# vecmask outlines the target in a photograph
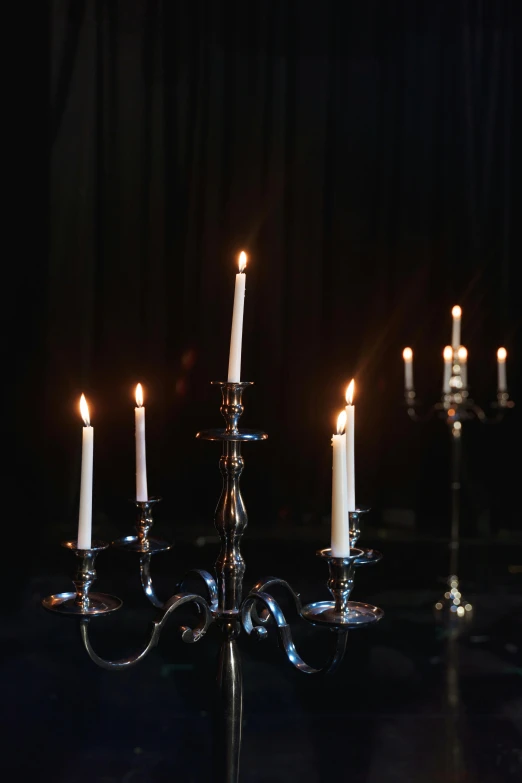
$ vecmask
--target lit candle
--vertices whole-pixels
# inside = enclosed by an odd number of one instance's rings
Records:
[[[506,364],[507,352],[505,348],[502,347],[497,350],[498,376],[498,391],[503,392],[507,391]]]
[[[138,383],[136,390],[135,427],[136,467],[136,501],[148,501],[147,475],[146,466],[145,422],[145,409],[143,405],[143,393],[141,384]]]
[[[346,412],[342,411],[338,417],[337,426],[337,433],[332,437],[333,453],[332,496],[332,517],[331,544],[332,554],[336,557],[349,557],[350,551],[349,524],[347,494],[346,449],[346,436],[345,432],[346,420]]]
[[[453,350],[451,346],[445,346],[443,353],[444,365],[443,388],[443,394],[450,394],[450,382],[452,373],[453,357]]]
[[[242,251],[239,256],[239,272],[236,276],[233,312],[229,358],[228,377],[228,382],[239,382],[241,373],[241,359],[244,305],[246,277],[244,271],[246,267],[247,259],[246,253]]]
[[[347,388],[346,397],[347,404],[346,409],[347,420],[346,429],[347,470],[347,489],[348,511],[356,511],[355,498],[354,452],[354,407],[353,403],[354,387],[354,380],[353,378]]]
[[[461,338],[461,321],[462,311],[460,306],[457,305],[452,308],[453,325],[452,323],[452,346],[455,351],[459,349]]]
[[[82,442],[82,452],[79,519],[77,543],[77,548],[81,550],[91,549],[92,507],[93,467],[93,428],[90,424],[89,409],[84,395],[82,393],[80,401],[80,410],[84,423]]]
[[[462,383],[462,388],[467,389],[467,358],[468,354],[467,350],[464,346],[460,346],[458,350],[458,363],[460,367],[460,372]]]
[[[413,381],[413,353],[412,348],[406,347],[403,352],[404,365],[405,379],[405,390],[409,391],[413,390],[414,386]]]

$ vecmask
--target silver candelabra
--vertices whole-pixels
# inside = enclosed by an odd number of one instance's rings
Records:
[[[488,417],[484,411],[469,395],[467,384],[467,375],[461,362],[460,351],[454,349],[449,384],[449,391],[444,391],[440,400],[424,414],[420,413],[421,406],[417,399],[413,388],[405,389],[405,402],[408,414],[413,421],[425,421],[436,414],[448,424],[451,440],[451,527],[449,545],[449,573],[445,594],[435,602],[435,611],[445,619],[460,620],[470,616],[473,607],[471,603],[465,599],[460,589],[460,580],[458,575],[460,540],[460,502],[463,422],[475,419],[483,423],[496,423],[501,421],[506,411],[514,406],[507,391],[498,391],[497,401],[491,404],[494,414]]]
[[[170,549],[169,543],[149,536],[153,521],[152,511],[159,498],[137,503],[137,534],[114,541],[113,546],[139,554],[141,581],[146,596],[158,610],[147,644],[128,658],[114,661],[102,659],[94,650],[89,639],[89,621],[121,608],[121,600],[113,596],[91,592],[91,587],[96,578],[95,558],[108,544],[95,540],[90,550],[79,550],[74,540],[62,544],[78,556],[79,568],[73,580],[75,591],[48,596],[43,602],[44,608],[65,615],[79,617],[82,640],[89,657],[102,668],[113,671],[124,670],[138,663],[157,645],[162,630],[171,615],[184,604],[192,604],[197,612],[197,621],[194,627],[182,626],[180,630],[183,642],[194,643],[202,639],[211,624],[215,623],[221,631],[221,645],[218,665],[217,682],[224,740],[219,744],[218,779],[227,783],[238,782],[243,708],[241,662],[237,641],[242,631],[259,639],[265,639],[270,622],[276,627],[281,646],[293,667],[307,674],[324,674],[333,672],[342,661],[346,650],[348,631],[377,622],[383,615],[382,610],[372,605],[350,600],[356,568],[378,562],[383,556],[375,550],[356,548],[362,516],[369,509],[360,509],[349,513],[351,555],[341,558],[332,556],[331,549],[322,549],[317,553],[327,564],[329,572],[327,586],[333,600],[316,602],[303,606],[299,596],[286,581],[272,577],[260,579],[243,598],[245,563],[240,550],[241,538],[247,525],[247,516],[239,484],[244,465],[241,443],[266,440],[267,436],[264,432],[237,429],[243,411],[242,394],[249,383],[218,382],[222,395],[221,411],[226,423],[225,428],[199,432],[196,437],[203,440],[220,441],[224,444],[219,466],[223,477],[223,489],[216,508],[214,520],[222,545],[215,566],[216,577],[201,569],[188,572],[178,585],[175,593],[164,603],[156,594],[151,575],[151,555]],[[312,624],[329,629],[329,649],[325,665],[315,669],[303,660],[296,649],[288,623],[271,590],[276,586],[288,591],[300,617]],[[201,581],[202,595],[183,590],[189,576]]]

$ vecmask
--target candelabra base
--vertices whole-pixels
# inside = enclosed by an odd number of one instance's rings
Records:
[[[172,546],[169,542],[154,538],[141,540],[138,536],[129,535],[116,540],[111,544],[115,548],[135,552],[142,554],[152,554],[170,550]]]
[[[349,601],[345,612],[340,612],[336,610],[335,602],[329,601],[323,601],[306,605],[301,611],[301,616],[311,624],[327,626],[332,629],[344,630],[348,630],[360,627],[380,620],[383,616],[383,611],[379,608],[369,604],[357,602]]]
[[[58,594],[52,595],[45,598],[42,603],[45,609],[64,615],[91,617],[92,616],[97,616],[113,612],[121,607],[122,601],[116,597],[111,595],[99,593],[90,593],[87,602],[79,602],[77,592],[66,592]]]
[[[440,599],[435,603],[434,608],[436,614],[439,619],[454,621],[452,620],[463,621],[470,619],[473,608],[471,603],[467,601],[460,591],[458,576],[453,575],[448,578],[448,589]]]

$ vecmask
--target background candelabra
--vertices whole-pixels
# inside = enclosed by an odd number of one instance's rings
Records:
[[[197,438],[224,443],[219,466],[223,477],[223,488],[215,513],[215,524],[222,542],[216,565],[216,577],[201,569],[188,572],[178,585],[175,593],[165,603],[156,595],[151,574],[151,559],[153,554],[169,549],[170,544],[149,536],[153,522],[152,511],[157,499],[138,501],[137,535],[125,537],[114,542],[114,546],[139,554],[142,586],[148,599],[158,610],[149,638],[143,648],[128,658],[114,661],[101,658],[92,647],[89,635],[90,619],[118,610],[122,602],[114,596],[90,592],[96,577],[94,566],[96,556],[109,545],[95,540],[90,549],[78,549],[75,540],[64,543],[79,559],[79,568],[73,580],[75,591],[46,597],[42,603],[48,610],[80,618],[83,644],[90,658],[102,668],[114,671],[126,669],[141,661],[158,642],[162,630],[171,615],[183,605],[192,604],[197,613],[197,622],[194,627],[180,626],[183,642],[194,643],[202,639],[211,624],[215,623],[222,631],[217,680],[223,734],[219,739],[218,779],[231,783],[238,781],[242,718],[242,679],[238,640],[242,631],[259,639],[266,638],[270,624],[275,625],[281,646],[293,667],[307,674],[323,674],[335,671],[345,655],[348,631],[373,623],[383,616],[382,610],[372,605],[350,600],[356,567],[374,564],[382,558],[379,552],[355,547],[359,539],[361,518],[368,509],[359,509],[349,513],[351,549],[347,557],[334,557],[330,548],[317,553],[327,564],[329,571],[327,586],[333,600],[316,602],[302,606],[300,597],[285,580],[272,577],[260,579],[243,599],[244,563],[239,544],[248,522],[239,484],[243,463],[241,443],[266,440],[265,432],[238,430],[239,419],[243,412],[242,395],[249,382],[219,382],[222,394],[221,412],[226,422],[226,428],[199,432]],[[274,587],[281,588],[290,595],[299,616],[313,625],[327,627],[329,647],[326,663],[322,668],[314,668],[303,660],[296,649],[287,620],[272,593]],[[203,594],[188,592],[184,589],[189,579],[200,581]]]
[[[467,376],[467,349],[460,344],[460,329],[461,309],[457,305],[453,310],[453,333],[452,346],[446,346],[443,353],[444,365],[443,389],[441,399],[423,414],[414,389],[413,374],[413,352],[411,348],[405,348],[403,354],[405,366],[405,402],[408,414],[413,421],[424,421],[436,414],[448,424],[451,440],[451,524],[449,546],[449,573],[445,594],[434,603],[437,613],[445,618],[463,619],[471,614],[472,604],[464,598],[460,588],[459,567],[461,475],[463,422],[475,419],[483,423],[497,423],[501,421],[506,411],[514,406],[514,402],[510,400],[507,389],[505,364],[507,353],[503,347],[497,351],[498,367],[498,383],[497,400],[490,405],[493,411],[492,416],[487,416],[483,409],[470,397]]]

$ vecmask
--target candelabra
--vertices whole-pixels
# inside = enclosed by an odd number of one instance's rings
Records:
[[[48,610],[79,617],[82,641],[89,656],[100,667],[113,671],[124,670],[141,661],[158,642],[162,630],[171,615],[184,604],[193,604],[199,619],[194,627],[182,626],[180,630],[183,642],[194,643],[202,639],[211,624],[215,623],[220,628],[221,640],[217,679],[223,734],[218,761],[219,779],[229,783],[238,782],[242,719],[242,677],[238,641],[241,631],[258,639],[266,639],[271,620],[277,631],[281,646],[291,664],[300,671],[309,674],[326,674],[334,671],[342,661],[346,650],[348,631],[376,622],[383,616],[382,610],[370,604],[350,600],[356,567],[377,563],[383,556],[375,550],[357,548],[362,516],[369,509],[359,509],[348,514],[352,545],[348,557],[334,557],[330,549],[322,549],[317,554],[327,563],[329,574],[327,584],[332,600],[302,605],[300,597],[285,580],[272,577],[263,578],[243,597],[245,563],[240,550],[241,538],[247,525],[247,516],[239,484],[244,465],[241,449],[242,443],[265,440],[268,436],[263,432],[237,429],[243,411],[242,394],[249,383],[220,382],[222,397],[221,411],[226,423],[225,428],[199,432],[196,437],[203,440],[220,441],[224,444],[219,466],[223,477],[223,488],[215,513],[215,524],[222,542],[216,565],[216,578],[201,569],[188,572],[178,585],[177,590],[165,603],[161,601],[154,590],[150,569],[152,554],[169,549],[169,544],[149,536],[153,521],[152,511],[157,499],[136,503],[138,509],[137,534],[114,541],[114,546],[139,554],[142,586],[148,599],[159,610],[148,640],[143,648],[128,658],[114,661],[101,658],[94,650],[89,639],[89,624],[92,618],[114,611],[122,605],[118,598],[89,591],[96,577],[94,562],[98,553],[109,545],[96,541],[90,550],[79,550],[72,540],[63,544],[79,557],[80,567],[74,581],[75,591],[47,597],[42,603]],[[300,617],[315,626],[321,626],[330,630],[328,654],[323,668],[314,668],[306,663],[296,649],[288,623],[272,592],[273,587],[281,588],[289,594]],[[203,594],[184,591],[188,577],[199,579]]]
[[[501,421],[506,411],[514,406],[507,391],[497,391],[497,402],[490,404],[495,413],[489,418],[484,411],[469,395],[465,362],[468,353],[450,349],[451,365],[448,382],[440,400],[424,414],[420,413],[421,405],[417,400],[413,385],[405,390],[405,402],[408,414],[413,421],[424,421],[436,414],[445,421],[449,428],[451,440],[451,525],[449,547],[449,576],[447,580],[447,589],[444,594],[435,604],[435,611],[445,619],[462,619],[468,617],[472,611],[472,604],[465,599],[460,589],[460,580],[458,574],[460,539],[460,502],[461,480],[462,442],[463,422],[475,419],[483,423],[497,423]],[[405,359],[411,360],[411,354],[405,354]]]

